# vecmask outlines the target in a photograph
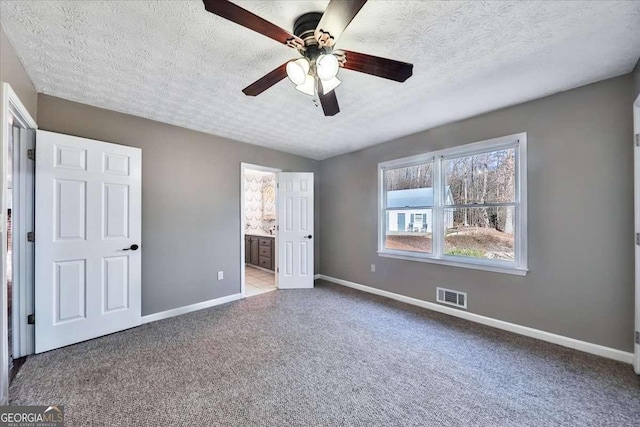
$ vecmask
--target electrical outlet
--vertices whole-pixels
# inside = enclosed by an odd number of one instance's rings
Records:
[[[223,280],[224,276],[223,271],[218,271],[217,275],[217,279],[219,280]]]
[[[376,270],[375,264],[371,264],[371,272],[375,272]]]

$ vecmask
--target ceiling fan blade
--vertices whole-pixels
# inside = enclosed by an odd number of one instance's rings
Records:
[[[245,95],[250,96],[256,96],[263,92],[282,80],[287,77],[286,68],[287,63],[285,63],[280,66],[253,83],[242,90]]]
[[[341,61],[341,66],[346,69],[357,71],[388,79],[400,82],[403,82],[412,76],[413,64],[350,51],[342,50],[337,52],[337,56],[344,55],[344,61]]]
[[[333,46],[345,29],[368,0],[331,0],[318,24],[315,32],[315,36],[321,46]]]
[[[334,116],[340,111],[336,95],[335,90],[331,90],[329,93],[320,95],[323,91],[322,86],[322,81],[318,78],[318,87],[319,99],[323,109],[325,116]]]
[[[226,0],[202,0],[207,11],[271,38],[290,47],[298,49],[303,47],[304,43],[301,39],[270,22]]]

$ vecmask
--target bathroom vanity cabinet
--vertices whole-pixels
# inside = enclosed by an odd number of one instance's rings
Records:
[[[275,259],[275,241],[274,237],[258,235],[246,234],[245,237],[245,263],[248,264],[258,266],[266,269],[273,270],[275,269],[274,261]]]

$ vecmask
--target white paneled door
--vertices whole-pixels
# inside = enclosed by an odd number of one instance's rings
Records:
[[[313,288],[314,283],[314,173],[288,173],[280,172],[278,176],[278,263],[278,289]]]
[[[36,148],[35,295],[35,311],[36,353],[46,351],[140,325],[141,321],[141,171],[141,149],[37,130]]]

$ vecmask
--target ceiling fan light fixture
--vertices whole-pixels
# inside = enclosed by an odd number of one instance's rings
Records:
[[[339,65],[338,60],[335,55],[331,54],[324,54],[317,57],[316,64],[317,74],[320,79],[324,81],[328,81],[334,78],[337,74],[339,69]]]
[[[296,89],[301,92],[311,96],[315,96],[315,78],[309,74],[307,74],[304,83],[300,84],[301,85],[296,85]]]
[[[286,66],[286,72],[289,79],[297,86],[305,84],[309,70],[310,66],[308,61],[304,58],[300,58],[300,59],[289,61]]]
[[[336,77],[334,77],[328,80],[322,80],[322,93],[323,95],[328,93],[335,89],[335,88],[341,84],[341,81]]]
[[[368,0],[329,0],[324,12],[312,12],[304,13],[295,19],[292,33],[239,6],[230,0],[203,0],[206,11],[277,41],[297,51],[303,58],[297,57],[282,64],[242,90],[245,95],[254,97],[262,93],[287,77],[291,80],[297,90],[312,96],[316,105],[321,104],[324,116],[333,116],[340,112],[335,89],[341,82],[336,78],[340,68],[400,82],[406,81],[413,73],[413,64],[342,49],[333,54],[333,46],[350,23]]]

